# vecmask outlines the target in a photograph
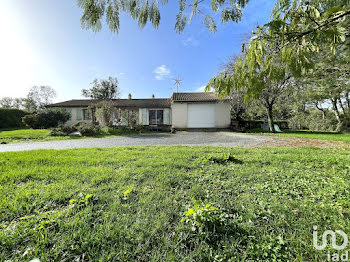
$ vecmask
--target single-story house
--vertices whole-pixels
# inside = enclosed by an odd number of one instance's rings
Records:
[[[197,93],[175,93],[169,98],[156,98],[154,97],[146,99],[133,99],[129,93],[129,99],[115,99],[111,100],[116,109],[113,115],[113,125],[125,125],[129,124],[125,120],[125,113],[135,116],[136,125],[142,125],[150,129],[155,128],[168,129],[172,128],[177,129],[206,128],[227,128],[231,125],[230,104],[229,99],[220,99],[215,93],[209,92],[201,92]],[[49,108],[65,108],[70,114],[69,124],[73,124],[81,122],[91,122],[93,118],[93,111],[90,107],[99,102],[98,100],[86,99],[82,100],[72,100],[48,105]]]

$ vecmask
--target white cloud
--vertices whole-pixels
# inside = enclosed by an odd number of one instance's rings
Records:
[[[169,68],[168,69],[166,65],[162,65],[158,67],[153,71],[155,74],[155,79],[159,80],[163,80],[167,77],[169,77],[171,72]]]
[[[193,36],[189,36],[189,37],[183,40],[182,43],[186,46],[193,46],[195,47],[199,45],[200,43],[200,41]]]
[[[202,86],[196,89],[195,91],[198,92],[204,92],[205,90],[205,86],[206,85]]]
[[[126,75],[126,73],[122,72],[120,72],[119,75],[122,76]]]
[[[199,45],[199,40],[198,40],[192,36],[189,36],[189,37],[183,40],[182,39],[182,44],[185,46],[193,46],[195,47]]]

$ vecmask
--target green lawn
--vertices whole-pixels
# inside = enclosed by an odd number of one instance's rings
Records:
[[[236,261],[240,260],[257,261],[325,261],[327,250],[318,251],[313,248],[312,239],[313,226],[317,225],[320,238],[324,229],[341,230],[350,234],[350,151],[345,149],[289,148],[267,148],[249,149],[179,146],[175,147],[133,147],[101,149],[47,150],[7,153],[0,153],[0,260],[25,261],[38,257],[43,261]]]
[[[350,142],[350,133],[345,133],[327,132],[323,132],[303,131],[299,131],[285,130],[284,129],[282,133],[275,133],[273,134],[269,132],[263,132],[262,129],[251,129],[253,130],[248,130],[247,133],[257,133],[275,135],[283,137],[298,137],[303,138],[318,139],[331,141]]]
[[[4,142],[5,143],[29,142],[38,141],[66,140],[71,139],[95,138],[109,137],[136,134],[136,132],[128,131],[121,131],[117,129],[110,128],[105,132],[102,130],[97,134],[88,137],[74,136],[50,136],[50,129],[20,129],[0,130],[0,143]]]
[[[14,129],[10,130],[0,130],[0,143],[3,142],[9,143],[22,142],[40,141],[61,140],[71,139],[72,137],[67,136],[65,137],[51,137],[50,134],[50,130],[46,129]]]

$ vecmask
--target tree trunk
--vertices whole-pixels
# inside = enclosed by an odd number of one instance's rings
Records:
[[[345,113],[345,109],[342,102],[340,97],[338,97],[339,104],[341,108],[343,113]]]
[[[92,119],[92,123],[95,124],[97,124],[96,113],[96,108],[92,107],[94,108],[91,108]]]
[[[320,106],[319,107],[318,102],[315,102],[315,105],[318,110],[322,112],[322,119],[325,120],[326,116],[326,112],[322,107],[322,105]]]
[[[350,94],[348,91],[347,93],[346,91],[345,96],[347,107],[347,109],[350,110]]]
[[[273,107],[274,106],[270,105],[266,108],[267,110],[268,121],[270,132],[274,133],[275,131],[274,125],[273,112]]]
[[[337,99],[335,98],[336,99],[331,99],[334,113],[335,113],[336,118],[339,124],[340,122],[340,115],[337,104]]]
[[[331,98],[332,105],[333,107],[333,111],[334,111],[337,122],[338,122],[336,131],[340,131],[338,130],[340,129],[342,124],[341,120],[340,115],[337,104],[337,98]]]

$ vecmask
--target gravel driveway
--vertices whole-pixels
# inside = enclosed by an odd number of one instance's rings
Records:
[[[105,147],[132,146],[163,145],[202,145],[215,146],[238,147],[250,147],[259,145],[271,141],[273,138],[266,136],[240,134],[228,132],[179,132],[175,134],[165,133],[146,134],[127,136],[115,137],[74,140],[52,141],[10,144],[0,145],[0,152],[20,151],[42,149],[61,149],[82,148]]]

